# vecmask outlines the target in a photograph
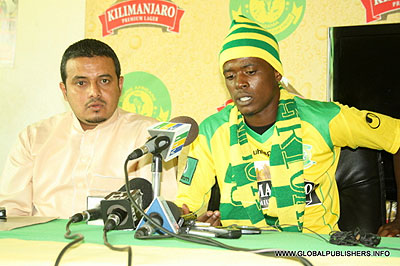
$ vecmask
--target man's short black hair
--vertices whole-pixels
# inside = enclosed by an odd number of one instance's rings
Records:
[[[82,57],[86,57],[103,56],[111,58],[113,60],[117,77],[118,78],[120,77],[121,71],[120,63],[117,56],[113,50],[110,46],[98,40],[92,39],[83,39],[69,46],[64,53],[62,59],[60,67],[61,77],[64,84],[66,83],[66,65],[68,60],[73,58]]]

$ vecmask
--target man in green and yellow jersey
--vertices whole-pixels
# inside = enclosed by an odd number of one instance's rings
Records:
[[[257,226],[261,227],[272,226],[284,231],[307,232],[304,228],[326,234],[338,229],[339,211],[339,198],[335,175],[341,147],[347,146],[352,148],[363,147],[382,150],[395,154],[395,159],[399,158],[400,136],[400,121],[384,115],[367,111],[362,111],[332,102],[322,102],[304,99],[288,92],[279,84],[283,74],[278,45],[274,36],[255,23],[242,16],[238,16],[233,21],[229,34],[225,39],[219,56],[220,68],[233,101],[222,110],[201,122],[199,136],[191,145],[185,170],[180,180],[176,203],[186,212],[192,211],[199,214],[199,219],[215,225],[221,223],[225,226],[232,224]],[[221,193],[220,210],[203,214],[209,201],[211,189],[215,183],[216,176]],[[383,235],[395,235],[399,233],[399,218],[391,225],[386,225],[386,230],[379,231]]]

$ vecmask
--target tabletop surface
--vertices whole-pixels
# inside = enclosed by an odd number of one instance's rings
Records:
[[[266,231],[258,235],[243,235],[238,239],[229,239],[215,238],[215,240],[233,247],[252,249],[276,249],[282,252],[293,251],[298,253],[280,253],[285,258],[292,254],[304,256],[316,265],[322,265],[328,261],[337,264],[353,262],[352,264],[366,265],[379,264],[400,264],[400,251],[390,248],[400,248],[400,238],[382,238],[377,249],[361,246],[341,246],[328,243],[329,235],[318,235],[310,233],[299,233]],[[278,264],[276,259],[246,252],[229,251],[221,248],[189,242],[174,238],[141,240],[134,238],[134,231],[124,230],[108,232],[108,241],[113,245],[130,245],[133,249],[135,265],[158,265],[160,256],[163,258],[163,265],[173,264],[185,257],[193,262],[193,259],[199,263],[205,258],[209,263],[211,258],[214,266],[227,261],[231,261],[240,264],[250,260],[254,263],[258,261],[266,262],[267,260],[274,259],[274,265]],[[64,237],[66,230],[67,220],[60,219],[49,222],[6,231],[0,231],[0,247],[1,265],[23,265],[28,258],[32,266],[36,260],[39,265],[54,265],[55,258],[59,252],[70,240]],[[71,234],[79,233],[84,236],[83,244],[79,245],[67,254],[64,262],[73,265],[80,265],[78,262],[85,262],[82,265],[90,265],[89,260],[97,265],[102,262],[106,265],[113,265],[107,258],[116,256],[120,262],[115,265],[126,265],[126,254],[109,250],[104,246],[102,226],[90,225],[83,223],[77,223],[70,226]],[[286,259],[278,261],[286,265],[301,265],[297,262]],[[69,254],[76,254],[77,256],[71,258]],[[46,256],[39,253],[52,254]],[[6,264],[7,261],[14,264]],[[20,260],[21,264],[16,263]]]

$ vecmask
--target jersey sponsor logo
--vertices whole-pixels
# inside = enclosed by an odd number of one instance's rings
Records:
[[[180,182],[187,185],[191,185],[192,180],[197,167],[198,161],[199,160],[192,157],[187,157],[187,160],[185,168],[181,177]]]
[[[268,209],[269,207],[269,201],[271,194],[271,189],[272,185],[271,180],[266,180],[258,182],[258,191],[260,200],[260,204],[262,209]]]
[[[270,165],[269,160],[265,160],[263,161],[254,161],[254,166],[256,174],[256,177],[258,181],[267,180],[271,180],[270,167]]]
[[[312,166],[316,164],[316,162],[312,160],[312,145],[306,144],[303,143],[303,159],[304,169],[310,168]],[[254,156],[259,155],[261,154],[267,156],[269,159],[271,151],[267,151],[261,150],[257,148],[258,149],[253,150],[253,154]],[[269,162],[268,165],[269,167]],[[257,169],[257,166],[256,167]]]
[[[369,126],[373,129],[377,129],[380,125],[381,121],[380,123],[380,118],[376,115],[373,113],[367,113],[366,116],[366,121]]]
[[[262,154],[268,156],[266,157],[270,157],[270,151],[266,151],[258,149],[254,149],[256,150],[253,150],[253,155],[257,155]]]
[[[271,196],[272,188],[272,184],[271,180],[264,180],[258,182],[258,191],[260,202],[262,209],[268,209],[269,207],[269,200]],[[304,187],[306,198],[306,207],[310,207],[312,206],[321,204],[321,202],[317,195],[315,191],[317,187],[318,189],[319,184],[315,185],[315,183],[305,180],[304,183]]]
[[[318,197],[315,190],[319,187],[319,184],[316,184],[313,182],[305,180],[304,182],[304,186],[306,198],[306,207],[308,207],[321,204],[321,200]]]

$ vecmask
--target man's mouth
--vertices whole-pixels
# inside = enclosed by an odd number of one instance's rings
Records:
[[[86,104],[87,108],[92,110],[97,111],[104,107],[106,104],[106,102],[104,100],[100,99],[93,99],[91,100]]]
[[[94,111],[97,111],[101,109],[104,105],[105,104],[98,102],[94,102],[96,103],[92,103],[88,105],[88,109],[90,109]]]
[[[245,97],[241,97],[237,98],[238,103],[242,103],[243,104],[248,102],[251,101],[252,97],[248,96],[243,96]]]

